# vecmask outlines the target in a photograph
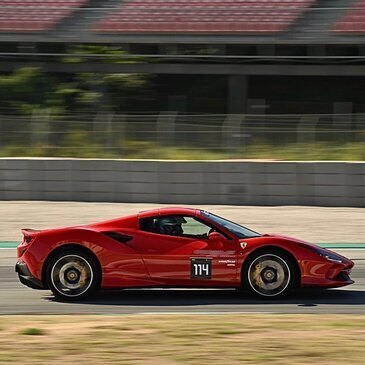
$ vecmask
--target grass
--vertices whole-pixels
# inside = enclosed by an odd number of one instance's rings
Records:
[[[0,148],[0,157],[66,157],[89,158],[117,158],[140,159],[200,160],[229,159],[258,159],[310,161],[321,160],[327,161],[331,160],[342,161],[365,161],[365,142],[329,143],[330,142],[307,143],[285,143],[281,144],[259,143],[250,145],[245,148],[241,147],[235,150],[201,149],[194,147],[162,146],[155,142],[141,141],[125,141],[116,147],[110,149],[102,144],[92,143],[85,143],[84,137],[79,140],[72,140],[72,143],[64,145],[62,148],[46,147],[40,145],[31,147],[25,146],[8,146]]]
[[[271,364],[275,365],[308,364],[328,365],[338,363],[345,363],[365,364],[365,316],[353,315],[257,315],[229,314],[213,315],[185,314],[183,315],[133,315],[111,316],[0,316],[0,325],[3,329],[0,336],[0,364],[11,362],[26,364],[65,364],[69,363],[88,364],[126,364],[130,365],[211,364]],[[48,336],[18,336],[34,329]]]
[[[365,142],[359,142],[335,143],[321,142],[316,143],[306,143],[274,145],[262,144],[253,145],[247,149],[247,158],[270,159],[282,160],[315,161],[323,160],[348,161],[365,161]]]

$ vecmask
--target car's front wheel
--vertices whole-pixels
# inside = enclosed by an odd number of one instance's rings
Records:
[[[295,281],[295,268],[290,257],[286,254],[282,252],[273,250],[274,251],[262,251],[255,254],[248,259],[244,266],[243,275],[243,283],[244,289],[261,298],[274,298],[281,297],[289,292],[293,288]]]
[[[100,280],[98,267],[95,262],[92,256],[82,251],[67,251],[58,254],[53,257],[47,267],[47,283],[56,298],[61,300],[72,301],[83,299],[93,293],[97,289]]]

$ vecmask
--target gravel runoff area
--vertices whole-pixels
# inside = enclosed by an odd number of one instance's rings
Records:
[[[267,207],[245,206],[218,206],[199,206],[199,207],[237,222],[261,233],[277,233],[300,238],[309,241],[317,243],[365,243],[365,208],[340,208],[318,207],[289,206]],[[165,206],[167,205],[145,204],[110,203],[63,202],[33,201],[0,201],[0,241],[19,241],[21,237],[20,228],[50,228],[91,223],[136,213],[142,210]]]

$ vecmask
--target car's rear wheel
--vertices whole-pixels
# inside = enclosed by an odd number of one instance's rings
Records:
[[[57,254],[53,257],[47,267],[47,283],[56,298],[61,300],[72,301],[80,300],[85,298],[94,292],[98,287],[100,279],[99,269],[91,255],[81,251],[68,251]]]
[[[243,275],[243,281],[244,289],[261,298],[277,298],[286,295],[294,286],[296,274],[292,259],[286,254],[280,251],[262,251],[255,254],[248,259],[244,266]]]

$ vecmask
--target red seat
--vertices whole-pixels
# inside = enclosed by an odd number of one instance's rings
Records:
[[[17,32],[31,31],[34,32],[44,31],[50,29],[72,13],[77,8],[85,4],[89,0],[6,0],[0,0],[0,31]]]
[[[333,29],[335,32],[346,33],[361,33],[365,32],[365,0],[361,0],[356,2],[348,12],[346,12],[342,18],[335,26]]]
[[[125,32],[129,33],[148,32],[168,33],[172,32],[197,33],[220,33],[228,32],[232,33],[243,32],[279,32],[284,30],[292,23],[310,6],[316,1],[312,0],[128,0],[123,2],[117,10],[97,24],[95,30],[99,32]]]

